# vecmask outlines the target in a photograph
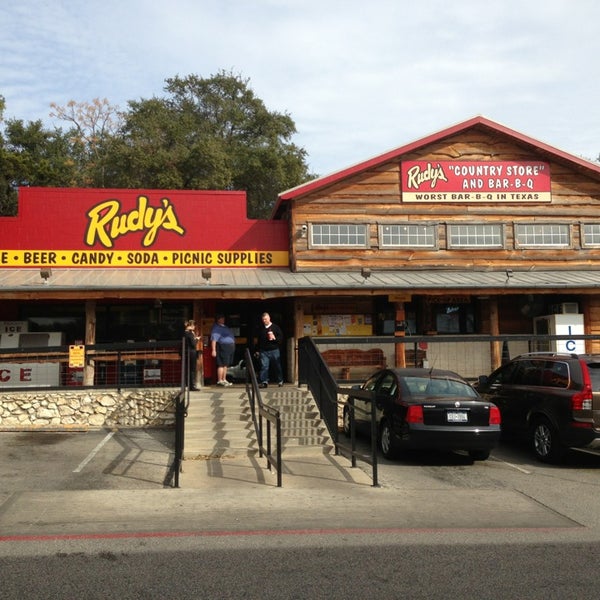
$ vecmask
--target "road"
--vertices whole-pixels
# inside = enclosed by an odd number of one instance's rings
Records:
[[[538,464],[523,447],[502,443],[487,462],[473,463],[461,454],[415,453],[393,462],[380,458],[379,470],[380,488],[371,487],[366,476],[339,483],[329,475],[293,480],[294,459],[290,459],[283,489],[275,488],[268,474],[259,483],[221,474],[207,481],[208,465],[196,465],[201,476],[194,480],[193,469],[184,470],[181,490],[165,487],[170,457],[170,432],[131,431],[54,434],[0,433],[0,598],[24,598],[365,598],[589,598],[593,593],[600,556],[600,456],[573,451],[561,466]]]

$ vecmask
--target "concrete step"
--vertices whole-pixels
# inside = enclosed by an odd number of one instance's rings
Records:
[[[244,389],[234,386],[226,388],[211,388],[190,394],[190,400],[186,422],[184,449],[184,459],[194,459],[221,456],[232,456],[246,454],[253,455],[258,453],[257,442],[249,402]],[[262,402],[280,410],[282,425],[282,452],[297,453],[316,448],[326,453],[333,451],[333,445],[324,422],[320,419],[318,410],[311,395],[305,390],[287,386],[282,388],[274,387],[261,390]]]

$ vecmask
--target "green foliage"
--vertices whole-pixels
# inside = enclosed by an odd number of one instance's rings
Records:
[[[165,97],[129,101],[127,111],[121,112],[105,100],[96,99],[89,103],[69,102],[64,108],[52,103],[51,116],[67,123],[68,129],[45,130],[40,121],[26,123],[11,119],[4,124],[4,136],[0,136],[0,214],[14,214],[17,187],[27,185],[40,186],[240,190],[247,191],[249,218],[268,218],[279,192],[310,179],[306,162],[306,152],[290,141],[297,130],[290,115],[269,111],[249,86],[249,81],[229,72],[221,72],[208,78],[191,75],[184,78],[176,77],[166,80]],[[4,112],[4,98],[0,97],[0,123]]]
[[[268,217],[279,192],[309,179],[305,151],[289,142],[296,131],[291,116],[269,111],[248,86],[248,82],[237,75],[222,72],[208,79],[203,79],[193,75],[185,78],[175,77],[166,81],[167,97],[130,102],[121,137],[113,149],[112,177],[119,186],[185,189],[227,189],[246,190],[248,197],[248,211],[250,218]]]
[[[17,188],[24,186],[76,186],[72,159],[70,155],[68,138],[58,129],[53,131],[45,130],[40,120],[27,123],[12,119],[6,122],[0,155],[0,214],[16,214]]]

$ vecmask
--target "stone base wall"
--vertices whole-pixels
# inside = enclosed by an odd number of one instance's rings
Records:
[[[173,425],[175,421],[175,399],[180,390],[171,388],[144,388],[146,389],[108,390],[65,390],[45,391],[41,390],[22,392],[0,393],[0,430],[29,430],[33,428],[71,429],[79,428],[128,427],[162,427]]]

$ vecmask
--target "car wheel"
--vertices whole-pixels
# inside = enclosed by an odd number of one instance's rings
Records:
[[[386,419],[381,422],[380,431],[380,446],[382,453],[384,457],[390,459],[395,457],[397,453],[393,438],[393,433],[389,421]]]
[[[350,409],[346,406],[343,411],[343,432],[346,437],[350,437],[351,435],[350,413]]]
[[[490,451],[488,450],[470,450],[468,453],[471,459],[475,461],[483,461],[488,459],[490,455]]]
[[[533,452],[538,460],[549,463],[558,461],[563,455],[565,450],[560,443],[556,429],[547,418],[541,417],[534,420],[531,429],[531,441]]]

